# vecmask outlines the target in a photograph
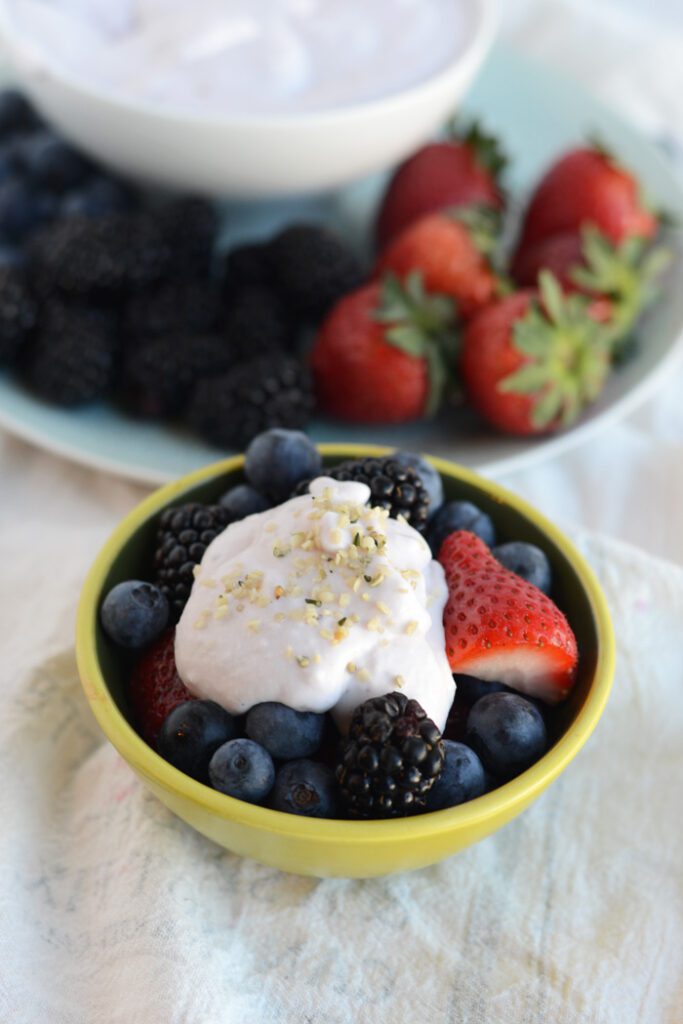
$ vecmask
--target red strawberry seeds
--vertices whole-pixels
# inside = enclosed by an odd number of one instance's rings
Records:
[[[320,407],[333,416],[354,422],[373,423],[377,422],[392,423],[406,422],[435,412],[441,400],[448,371],[455,363],[456,339],[453,304],[447,297],[425,294],[419,275],[410,274],[404,283],[389,275],[347,295],[336,304],[319,329],[311,355],[311,361]]]
[[[165,718],[176,706],[194,698],[184,685],[177,672],[174,654],[175,629],[170,629],[145,651],[136,665],[132,673],[129,686],[129,695],[141,736],[151,745],[155,747],[157,736]]]
[[[593,225],[616,244],[630,237],[653,238],[657,229],[657,219],[641,200],[637,179],[601,149],[587,147],[571,151],[560,157],[546,173],[537,186],[525,215],[519,248],[526,248],[542,239],[569,232],[578,232],[584,225]]]
[[[574,683],[578,654],[576,640],[567,619],[552,601],[539,590],[499,564],[482,540],[467,531],[457,531],[446,538],[439,552],[439,561],[444,568],[450,596],[443,614],[447,657],[453,671],[490,681],[498,681],[531,696],[554,704],[566,698]]]
[[[378,216],[376,232],[378,246],[380,250],[409,224],[426,214],[449,207],[485,207],[498,210],[504,207],[504,197],[498,179],[506,161],[495,139],[485,135],[475,123],[463,137],[425,145],[397,168],[386,190]]]
[[[466,319],[492,299],[496,286],[496,278],[487,259],[479,249],[470,230],[454,216],[437,213],[418,219],[402,231],[384,250],[377,265],[379,274],[390,270],[403,280],[412,271],[420,271],[426,292],[446,295],[455,301],[459,315]]]

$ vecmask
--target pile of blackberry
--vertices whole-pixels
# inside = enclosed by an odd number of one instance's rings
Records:
[[[214,204],[198,198],[149,196],[107,173],[48,129],[20,93],[8,89],[0,94],[0,368],[9,368],[40,398],[69,408],[108,398],[135,416],[175,420],[194,428],[209,442],[221,447],[242,447],[259,431],[273,427],[305,428],[314,409],[313,385],[301,348],[302,330],[319,319],[339,297],[362,281],[362,269],[343,243],[324,228],[296,224],[267,242],[244,246],[222,255],[217,244],[219,222]]]

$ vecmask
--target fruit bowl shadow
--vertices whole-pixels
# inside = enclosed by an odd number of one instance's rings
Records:
[[[450,809],[391,821],[354,821],[311,819],[282,813],[231,798],[189,778],[166,762],[135,733],[126,696],[126,682],[132,663],[103,635],[98,613],[103,596],[116,582],[150,573],[156,517],[167,505],[189,500],[210,502],[243,478],[241,455],[201,469],[155,492],[128,515],[109,538],[92,567],[83,588],[78,611],[76,647],[79,672],[85,694],[102,731],[142,781],[171,811],[209,838],[229,850],[292,873],[322,877],[372,877],[426,866],[442,859],[496,831],[527,807],[567,766],[588,739],[605,708],[614,675],[614,640],[609,611],[597,580],[579,553],[558,529],[514,494],[453,463],[432,459],[442,476],[446,498],[471,500],[492,516],[501,541],[519,539],[542,546],[550,559],[556,583],[554,595],[576,633],[580,654],[577,685],[556,718],[557,727],[549,750],[536,764],[513,780],[479,798]],[[341,459],[388,452],[373,446],[321,445],[324,461],[330,465]]]

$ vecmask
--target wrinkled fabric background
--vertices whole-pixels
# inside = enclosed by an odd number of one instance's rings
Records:
[[[145,792],[112,748],[104,743],[80,693],[73,652],[73,622],[79,588],[93,556],[114,524],[145,494],[144,489],[72,466],[0,436],[0,682],[4,696],[0,755],[0,1024],[340,1024],[363,1020],[386,1024],[439,1021],[467,1024],[678,1024],[683,1021],[683,875],[680,789],[683,776],[683,530],[683,412],[683,370],[643,410],[578,450],[549,463],[501,479],[563,524],[590,528],[571,531],[597,571],[612,608],[618,633],[618,670],[612,699],[595,735],[565,774],[525,813],[495,836],[433,868],[380,881],[304,880],[231,856],[190,830]],[[683,133],[683,66],[672,4],[666,31],[639,27],[634,13],[615,18],[616,5],[564,0],[507,1],[504,32],[527,51],[575,73],[675,154]]]

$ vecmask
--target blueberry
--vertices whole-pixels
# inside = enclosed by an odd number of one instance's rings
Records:
[[[316,752],[321,744],[325,719],[325,715],[312,712],[299,712],[279,702],[265,702],[256,705],[248,712],[245,729],[247,736],[261,745],[275,758],[285,760],[307,757]]]
[[[208,700],[190,700],[176,707],[165,719],[158,736],[157,747],[161,756],[181,771],[201,781],[208,781],[209,762],[218,748],[236,736],[237,729],[234,717],[218,704]]]
[[[510,692],[510,688],[504,684],[499,682],[491,682],[467,675],[454,674],[454,680],[456,684],[456,691],[457,697],[472,704],[477,701],[482,697],[494,692]]]
[[[80,184],[90,172],[92,166],[77,150],[48,130],[42,130],[32,134],[24,140],[17,154],[18,161],[32,184],[39,188],[44,188],[59,194]]]
[[[221,792],[233,797],[252,803],[258,803],[264,800],[272,789],[275,778],[275,768],[271,756],[263,747],[249,739],[237,738],[224,743],[215,751],[209,763],[209,776],[212,786]]]
[[[492,548],[492,554],[503,566],[523,579],[532,584],[546,594],[550,594],[552,583],[552,575],[550,565],[547,557],[543,551],[535,545],[519,541],[513,541],[496,546]]]
[[[532,765],[545,752],[547,741],[546,729],[543,718],[535,705],[517,694],[507,693],[494,693],[482,698],[473,705],[468,718],[466,738],[468,743],[478,754],[485,768],[493,775],[501,779],[513,778]]]
[[[429,516],[431,517],[444,502],[443,482],[439,473],[434,466],[421,456],[407,451],[396,451],[391,457],[404,468],[413,468],[420,477],[429,497]]]
[[[321,457],[314,445],[302,431],[275,428],[258,435],[250,443],[247,449],[244,469],[248,482],[259,491],[277,503],[285,501],[300,481],[320,475],[322,463]]]
[[[449,501],[441,506],[430,521],[427,532],[427,538],[434,556],[437,557],[441,546],[446,537],[451,533],[460,530],[466,530],[475,534],[490,547],[495,543],[495,529],[491,518],[475,505],[467,501]]]
[[[147,646],[159,636],[167,626],[169,615],[169,605],[166,597],[154,584],[137,580],[128,580],[115,585],[105,597],[101,610],[101,621],[103,629],[112,640],[123,647],[136,649]]]
[[[448,740],[444,740],[445,761],[440,774],[428,793],[426,804],[427,810],[433,811],[457,805],[482,795],[485,791],[485,774],[483,766],[477,754],[469,747],[461,743]]]
[[[21,242],[34,230],[51,219],[55,213],[55,205],[52,197],[34,192],[25,181],[17,179],[10,179],[0,184],[0,240],[3,244]]]
[[[303,816],[328,818],[336,816],[337,805],[335,777],[332,769],[321,763],[304,759],[289,762],[280,768],[277,774],[270,801],[270,805],[273,809]]]
[[[238,484],[225,493],[220,499],[219,504],[227,509],[234,521],[239,521],[250,515],[264,511],[271,507],[271,503],[253,487],[247,484]]]
[[[5,138],[13,133],[23,129],[35,127],[39,122],[38,117],[27,99],[18,91],[14,89],[5,89],[0,92],[0,138]]]
[[[113,213],[126,212],[132,208],[134,202],[131,192],[126,186],[114,179],[106,176],[98,176],[86,182],[82,187],[70,191],[65,194],[60,204],[60,214],[65,217],[74,216],[81,216],[93,218],[104,216]]]

